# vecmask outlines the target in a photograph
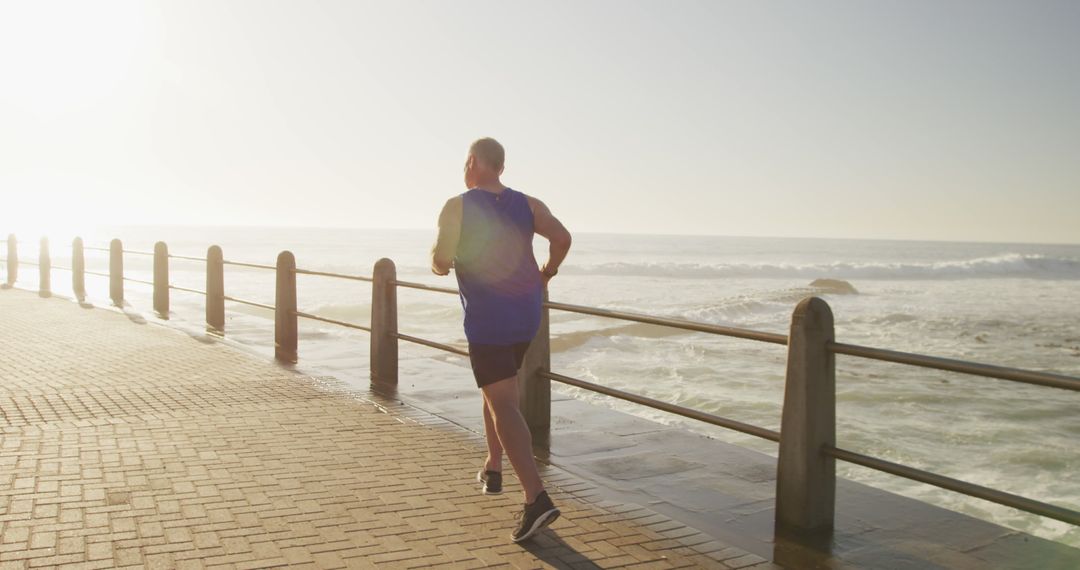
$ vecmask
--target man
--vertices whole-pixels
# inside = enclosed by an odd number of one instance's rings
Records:
[[[504,148],[492,138],[482,138],[471,144],[465,166],[465,183],[468,191],[447,201],[439,217],[439,234],[432,252],[432,272],[445,276],[454,267],[465,313],[464,324],[474,376],[483,396],[483,413],[488,456],[478,476],[485,494],[502,493],[502,456],[504,449],[525,493],[525,505],[511,539],[515,542],[526,540],[556,519],[560,513],[545,491],[533,457],[530,431],[519,409],[517,372],[540,323],[542,298],[545,283],[556,275],[571,246],[571,235],[541,201],[506,187],[500,180],[505,158]],[[534,233],[547,238],[550,244],[548,262],[539,270],[533,252],[532,242]]]

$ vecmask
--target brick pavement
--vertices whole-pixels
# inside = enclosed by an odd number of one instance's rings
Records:
[[[543,475],[563,515],[545,534],[522,546],[507,540],[521,495],[515,481],[508,477],[509,492],[499,497],[482,496],[472,478],[485,453],[479,437],[417,409],[346,390],[332,379],[306,377],[222,343],[192,337],[162,325],[136,324],[118,311],[82,308],[64,299],[42,299],[27,291],[5,290],[0,299],[0,568],[268,568],[426,567],[601,568],[778,568],[642,507],[601,501],[594,486],[548,466]]]

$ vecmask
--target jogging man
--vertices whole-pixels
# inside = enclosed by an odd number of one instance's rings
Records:
[[[464,179],[468,191],[447,201],[440,214],[438,238],[432,252],[432,271],[438,275],[448,275],[451,268],[455,270],[465,314],[464,323],[474,377],[483,395],[483,413],[488,456],[478,476],[485,494],[502,493],[502,456],[504,449],[523,488],[526,504],[511,538],[515,542],[526,540],[556,519],[560,513],[546,493],[533,457],[530,431],[519,409],[517,372],[540,323],[542,295],[546,281],[555,276],[570,247],[572,236],[541,201],[506,187],[500,180],[505,158],[504,148],[492,138],[481,138],[471,145],[466,162]],[[533,233],[546,237],[550,244],[548,262],[539,270],[532,250]]]

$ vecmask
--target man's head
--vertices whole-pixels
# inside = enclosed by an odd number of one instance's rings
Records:
[[[465,184],[471,188],[488,182],[497,181],[504,168],[505,152],[501,144],[493,138],[481,138],[471,144],[465,167]]]

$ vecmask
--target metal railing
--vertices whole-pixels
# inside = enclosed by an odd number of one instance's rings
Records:
[[[1080,378],[835,342],[832,313],[827,303],[815,296],[804,300],[794,309],[789,336],[672,318],[547,301],[545,292],[540,330],[530,347],[520,372],[524,394],[522,410],[538,444],[547,446],[550,430],[550,382],[553,381],[779,443],[775,522],[778,532],[815,535],[833,528],[835,497],[835,459],[847,462],[1079,526],[1080,512],[836,447],[835,428],[835,356],[843,355],[1080,392]],[[86,294],[81,280],[85,274],[109,277],[112,302],[123,304],[123,281],[153,285],[157,314],[168,318],[168,291],[175,290],[206,296],[207,330],[224,335],[224,301],[230,301],[275,312],[275,356],[285,362],[297,361],[297,317],[371,333],[370,365],[372,384],[383,389],[397,387],[399,340],[467,357],[467,349],[398,332],[397,288],[457,295],[456,289],[398,280],[393,262],[385,258],[376,263],[371,277],[297,268],[291,252],[281,252],[275,266],[224,260],[220,247],[211,246],[204,258],[169,254],[164,243],[157,243],[153,252],[123,250],[120,240],[113,240],[109,248],[83,246],[79,237],[73,243],[72,271],[75,294],[82,301]],[[549,311],[553,310],[614,319],[785,346],[789,349],[780,432],[550,371]],[[372,283],[371,326],[343,321],[296,309],[296,275],[319,276]],[[276,271],[276,304],[271,305],[225,295],[222,274],[225,265]],[[207,264],[207,289],[203,291],[168,284],[168,262],[170,258]],[[41,295],[50,294],[48,244],[43,238],[38,263],[19,262],[15,237],[8,237],[7,286],[15,285],[19,263],[39,266]],[[155,269],[153,282],[123,277],[123,254],[154,256]],[[110,273],[86,271],[82,250],[109,252]]]

